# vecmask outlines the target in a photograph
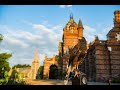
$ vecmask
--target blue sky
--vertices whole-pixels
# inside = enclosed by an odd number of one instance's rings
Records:
[[[22,64],[29,64],[31,65],[36,49],[40,50],[39,51],[40,64],[43,65],[44,55],[46,54],[50,57],[58,53],[58,42],[61,41],[62,37],[63,29],[65,25],[69,20],[70,16],[69,18],[71,12],[73,13],[73,17],[76,23],[78,23],[79,19],[81,19],[84,27],[84,35],[89,44],[89,42],[94,40],[94,35],[98,35],[99,39],[104,40],[106,40],[106,35],[111,28],[112,30],[113,25],[114,11],[116,10],[120,10],[120,5],[1,5],[0,8],[0,33],[4,35],[4,39],[0,45],[1,50],[0,51],[1,52],[8,52],[13,54],[13,56],[9,59],[10,65],[11,66],[12,66],[19,63]]]

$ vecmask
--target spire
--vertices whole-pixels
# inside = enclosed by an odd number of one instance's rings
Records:
[[[96,34],[94,37],[96,42],[96,40],[99,40],[98,36]]]
[[[78,25],[78,27],[83,27],[81,19],[80,18]]]
[[[70,14],[70,19],[73,19],[73,13]]]
[[[78,34],[79,40],[82,36],[83,38],[83,28],[84,30],[82,23],[81,18],[78,23]]]
[[[34,57],[34,61],[32,62],[39,62],[38,51],[38,49],[37,49],[35,54]]]

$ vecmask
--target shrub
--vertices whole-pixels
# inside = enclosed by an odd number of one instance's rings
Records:
[[[9,80],[7,84],[8,85],[26,85],[26,82],[22,80],[20,81]]]

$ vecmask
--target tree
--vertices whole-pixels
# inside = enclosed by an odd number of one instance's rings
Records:
[[[16,80],[14,79],[18,78],[18,73],[16,69],[17,68],[13,69],[12,74],[11,73],[10,79]]]
[[[0,56],[0,65],[1,63],[0,68],[0,72],[3,72],[1,73],[0,74],[0,78],[4,78],[4,73],[5,71],[9,71],[10,69],[9,62],[7,61],[12,55],[13,54],[1,53]],[[5,68],[4,69],[4,70],[1,69]]]
[[[0,70],[1,74],[0,72],[0,78],[6,78],[4,76],[5,72],[10,70],[9,62],[7,61],[12,55],[13,54],[4,53],[0,53]],[[3,39],[3,37],[0,33],[0,43]]]
[[[24,65],[20,64],[16,64],[18,65],[15,65],[12,67],[14,70],[15,66],[16,68],[20,68],[31,67],[29,64],[22,64]]]
[[[43,79],[43,74],[44,66],[40,66],[38,70],[37,77],[37,79]]]
[[[0,34],[0,43],[3,39],[3,36],[4,35]]]

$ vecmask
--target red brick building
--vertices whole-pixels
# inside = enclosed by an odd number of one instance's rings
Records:
[[[67,70],[67,66],[68,62],[67,63],[68,58],[67,53],[69,52],[68,49],[74,47],[78,42],[79,38],[83,37],[83,28],[84,30],[82,23],[82,22],[83,21],[79,20],[78,24],[74,21],[73,17],[71,14],[70,19],[66,25],[63,30],[63,41],[61,45],[63,53],[62,54],[62,63],[63,61],[62,66],[62,70],[63,72]]]
[[[107,36],[107,40],[98,40],[100,39],[96,36],[94,41],[89,44],[89,49],[87,51],[87,55],[83,64],[82,65],[81,67],[80,65],[80,70],[86,73],[89,80],[96,81],[104,80],[108,80],[108,79],[116,76],[120,74],[120,10],[118,10],[114,12],[114,27],[108,32]]]
[[[100,39],[96,36],[95,35],[95,40],[89,44],[88,45],[87,54],[84,61],[80,66],[80,70],[86,74],[88,78],[88,80],[97,81],[103,80],[107,80],[112,77],[114,77],[120,74],[120,10],[118,10],[114,12],[114,27],[108,32],[107,36],[107,40],[98,40]],[[78,42],[79,38],[83,37],[83,32],[84,28],[83,27],[82,22],[80,19],[78,24],[74,21],[73,17],[71,14],[70,19],[63,29],[63,39],[62,37],[63,42],[60,42],[59,45],[59,59],[54,58],[48,59],[50,58],[45,58],[44,65],[44,76],[47,78],[49,78],[50,70],[51,65],[57,68],[61,75],[62,77],[62,73],[67,70],[67,66],[69,57],[68,56],[70,55],[66,55],[69,53],[69,48],[73,48]]]

